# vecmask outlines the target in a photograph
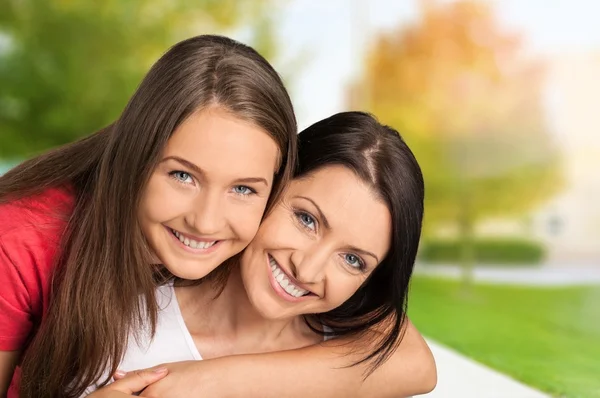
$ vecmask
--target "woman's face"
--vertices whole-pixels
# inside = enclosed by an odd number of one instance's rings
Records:
[[[263,222],[255,238],[244,252],[241,263],[242,279],[250,300],[259,313],[267,319],[282,319],[303,314],[327,312],[339,306],[352,296],[385,256],[389,250],[391,238],[391,216],[386,205],[378,198],[370,187],[363,182],[351,171],[341,166],[328,166],[304,178],[292,181],[281,202]]]
[[[155,257],[176,276],[185,279],[198,279],[204,277],[223,262],[241,251],[255,235],[264,212],[271,190],[279,156],[278,148],[274,140],[263,130],[234,116],[220,108],[210,108],[191,116],[177,129],[167,143],[160,162],[154,171],[143,194],[138,216],[144,235]]]

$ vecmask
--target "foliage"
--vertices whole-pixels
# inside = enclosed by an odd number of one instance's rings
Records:
[[[360,84],[365,95],[364,104],[383,121],[399,129],[415,153],[424,171],[427,191],[426,200],[428,224],[452,221],[471,224],[486,216],[519,214],[541,203],[557,190],[560,181],[556,149],[546,129],[542,105],[543,69],[540,62],[525,57],[521,42],[515,35],[504,33],[498,25],[489,6],[479,2],[459,1],[437,5],[433,2],[424,2],[423,17],[419,23],[383,35],[376,41],[368,58],[365,75]]]
[[[226,29],[233,29],[241,24],[255,22],[267,9],[268,1],[246,2],[239,0],[180,0],[166,1],[156,0],[91,2],[86,0],[0,0],[0,124],[0,158],[22,157],[44,149],[71,141],[107,125],[117,117],[150,65],[170,46],[180,40],[196,34],[222,32]]]
[[[364,76],[353,91],[360,92],[365,106],[384,122],[399,129],[419,160],[426,182],[424,235],[432,234],[440,224],[454,223],[458,228],[461,243],[460,257],[465,285],[470,286],[476,258],[473,245],[475,224],[486,217],[517,216],[531,210],[556,193],[560,186],[558,151],[546,128],[542,99],[543,81],[543,64],[525,56],[521,41],[516,35],[505,33],[496,21],[490,4],[471,0],[441,2],[422,0],[423,16],[418,23],[383,35],[375,42],[368,58]]]
[[[538,264],[544,259],[545,249],[543,245],[534,241],[515,238],[516,239],[503,238],[499,239],[484,239],[480,238],[474,240],[473,244],[475,261],[477,264],[512,265]],[[460,261],[461,257],[461,243],[457,240],[440,240],[429,239],[423,242],[419,254],[419,260],[429,263],[456,263]]]

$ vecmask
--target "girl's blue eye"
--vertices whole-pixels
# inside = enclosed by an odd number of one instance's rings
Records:
[[[240,185],[241,186],[235,186],[233,189],[236,194],[242,195],[246,196],[255,193],[255,191],[249,187]]]
[[[190,174],[186,172],[182,171],[174,171],[169,174],[178,181],[185,184],[189,184],[193,183],[193,180]]]

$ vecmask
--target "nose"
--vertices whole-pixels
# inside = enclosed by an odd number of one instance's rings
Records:
[[[200,193],[193,204],[193,210],[189,213],[186,221],[201,235],[217,235],[226,228],[226,206],[224,200],[217,190],[207,190],[200,191]]]
[[[309,284],[314,284],[322,281],[324,277],[326,268],[330,260],[330,250],[324,245],[317,244],[304,248],[295,250],[291,256],[291,262],[294,269],[294,273],[297,280],[302,283]]]

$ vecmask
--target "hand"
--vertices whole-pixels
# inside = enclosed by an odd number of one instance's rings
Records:
[[[115,374],[115,379],[119,379],[111,384],[104,387],[89,395],[92,398],[121,398],[134,396],[133,394],[141,391],[150,385],[164,378],[168,373],[168,369],[162,367],[153,368],[125,373]]]
[[[225,380],[227,361],[223,358],[198,361],[186,361],[159,365],[168,369],[168,376],[144,389],[140,396],[152,398],[200,397],[207,398],[226,398],[234,396],[239,396],[234,391],[235,384]]]

